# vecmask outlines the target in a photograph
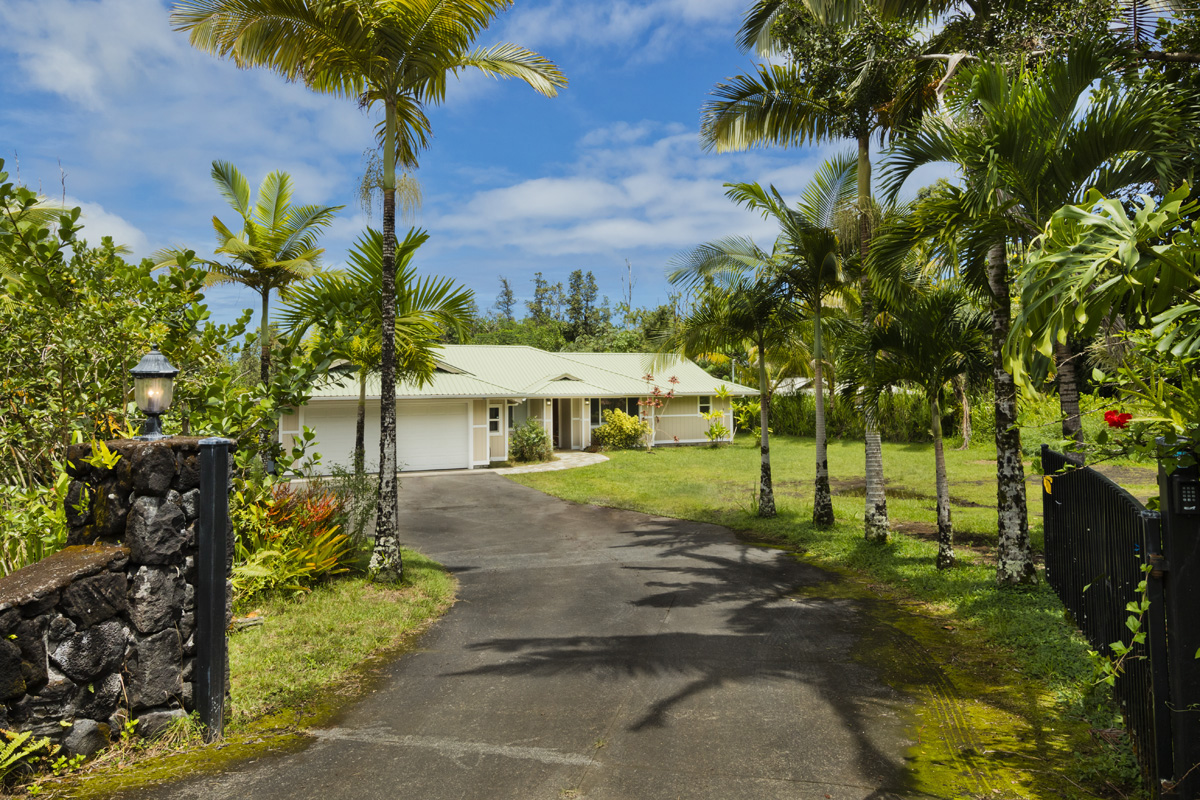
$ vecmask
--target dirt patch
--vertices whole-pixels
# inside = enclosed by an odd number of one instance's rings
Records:
[[[1157,469],[1152,467],[1138,467],[1107,465],[1101,464],[1093,468],[1119,485],[1138,484],[1155,484],[1157,480]]]

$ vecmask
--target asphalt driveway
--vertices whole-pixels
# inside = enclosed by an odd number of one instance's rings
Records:
[[[742,545],[725,528],[567,503],[490,474],[405,478],[400,519],[404,540],[453,569],[461,583],[459,603],[421,641],[417,650],[397,660],[376,691],[352,706],[303,751],[241,765],[224,774],[137,795],[170,798],[461,800],[589,798],[599,800],[832,798],[836,800],[892,798],[903,793],[904,751],[909,745],[899,711],[908,702],[851,655],[864,621],[853,602],[797,596],[797,588],[831,578],[779,551]]]

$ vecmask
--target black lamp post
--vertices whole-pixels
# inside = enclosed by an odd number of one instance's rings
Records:
[[[166,412],[171,403],[173,395],[173,380],[179,371],[168,362],[155,345],[131,371],[134,381],[134,391],[136,404],[146,417],[139,440],[152,441],[166,438],[162,432],[160,415]]]

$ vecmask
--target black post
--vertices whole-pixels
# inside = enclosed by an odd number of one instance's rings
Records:
[[[1200,644],[1200,617],[1196,614],[1200,605],[1200,508],[1197,504],[1200,480],[1193,454],[1174,445],[1169,447],[1160,439],[1165,451],[1159,454],[1160,511],[1162,519],[1162,547],[1167,567],[1164,584],[1167,616],[1171,715],[1175,795],[1192,800],[1200,790],[1200,662],[1196,657]],[[1181,461],[1193,463],[1180,466]]]
[[[223,438],[209,438],[200,441],[200,491],[198,528],[198,577],[196,595],[196,626],[195,697],[206,740],[211,741],[223,735],[226,688],[226,593],[229,486],[228,458],[231,441]]]
[[[1147,576],[1147,599],[1150,605],[1146,615],[1145,631],[1147,635],[1146,651],[1149,655],[1155,764],[1153,796],[1158,797],[1162,779],[1174,775],[1172,742],[1168,637],[1166,625],[1165,583],[1168,566],[1162,552],[1161,517],[1158,513],[1147,511],[1141,513],[1145,562],[1152,568]]]

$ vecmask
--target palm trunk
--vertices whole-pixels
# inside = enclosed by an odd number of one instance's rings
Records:
[[[760,418],[761,430],[761,464],[758,513],[759,517],[775,517],[777,512],[773,491],[769,444],[769,406],[770,402],[769,383],[765,362],[765,352],[760,340],[759,347]]]
[[[998,549],[997,580],[1000,585],[1030,584],[1036,581],[1036,573],[1029,540],[1024,471],[1020,443],[1020,432],[1016,426],[1017,410],[1016,383],[1004,367],[1003,349],[1010,332],[1011,317],[1006,248],[1004,242],[991,246],[988,255],[988,279],[991,292],[993,373],[995,388],[995,434],[997,457],[998,511]]]
[[[1062,344],[1055,342],[1054,349],[1057,373],[1057,381],[1061,412],[1063,416],[1062,425],[1063,438],[1073,439],[1076,445],[1083,445],[1083,438],[1078,387],[1074,354],[1069,343]]]
[[[396,360],[395,341],[395,258],[396,246],[395,223],[395,158],[396,116],[394,104],[389,100],[386,105],[384,153],[382,270],[381,307],[381,376],[380,473],[375,542],[369,566],[369,574],[377,581],[399,581],[403,567],[396,526],[398,497],[397,474],[395,381]]]
[[[353,461],[354,465],[354,474],[356,478],[361,476],[365,470],[365,414],[367,371],[364,367],[359,370],[359,394],[356,419],[356,429]]]
[[[865,487],[864,536],[869,543],[886,543],[889,532],[889,522],[884,480],[881,442],[874,406],[868,402],[864,405]],[[870,248],[871,229],[870,208],[871,170],[868,132],[863,132],[858,139],[858,169],[857,174],[860,252],[862,267],[861,290],[863,322],[869,333],[874,324],[874,308],[871,281],[866,269]],[[874,373],[874,354],[867,369],[869,378]]]
[[[824,390],[822,364],[823,358],[821,313],[818,301],[815,315],[814,336],[814,369],[816,460],[816,471],[813,516],[813,524],[822,527],[832,525],[834,520],[829,482],[825,423]]]
[[[269,392],[270,346],[270,338],[268,322],[269,304],[269,289],[264,289],[261,296],[261,316],[260,339],[261,344],[260,365],[260,379],[264,393]],[[260,456],[265,471],[269,474],[275,474],[275,465],[271,453],[271,446],[274,432],[271,427],[270,420],[264,420],[259,436]]]
[[[939,397],[940,387],[935,387],[929,397],[935,457],[938,541],[938,552],[935,565],[939,569],[947,569],[954,566],[956,560],[953,549],[953,535],[947,473],[944,454],[943,435]]]
[[[972,436],[972,428],[970,403],[966,388],[966,377],[960,374],[955,376],[952,381],[953,389],[962,412],[960,428],[962,443],[958,450],[964,450],[969,449]]]

